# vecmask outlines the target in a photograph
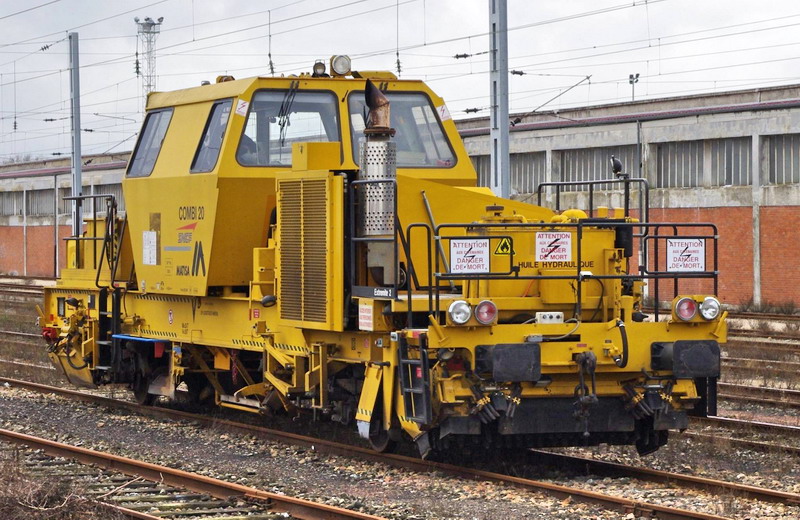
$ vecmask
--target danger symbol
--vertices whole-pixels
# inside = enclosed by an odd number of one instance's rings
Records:
[[[510,238],[506,237],[501,239],[496,248],[493,255],[498,255],[507,256],[513,254],[517,254],[513,250],[512,243]]]

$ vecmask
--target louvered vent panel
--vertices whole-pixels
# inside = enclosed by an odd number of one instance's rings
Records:
[[[327,273],[327,244],[328,214],[327,187],[325,179],[280,180],[281,197],[280,202],[280,289],[281,318],[291,320],[306,321],[324,323],[328,322]]]

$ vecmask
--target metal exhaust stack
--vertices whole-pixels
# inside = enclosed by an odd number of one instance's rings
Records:
[[[360,235],[366,237],[384,237],[393,238],[395,231],[395,185],[392,181],[396,180],[396,145],[391,139],[395,132],[390,126],[390,104],[388,99],[370,80],[366,81],[365,98],[369,113],[364,133],[365,137],[360,142],[358,180],[377,181],[373,183],[365,184],[360,192]],[[368,242],[367,264],[373,277],[377,283],[383,285],[393,284],[395,280],[394,245],[389,242]]]

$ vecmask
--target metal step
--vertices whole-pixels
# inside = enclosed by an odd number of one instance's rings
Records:
[[[420,337],[419,359],[409,359],[409,347],[406,338],[401,335],[399,339],[398,357],[401,392],[403,399],[406,418],[419,424],[426,425],[432,423],[432,408],[430,390],[429,362],[426,337]]]

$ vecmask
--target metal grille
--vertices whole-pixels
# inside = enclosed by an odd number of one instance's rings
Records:
[[[327,284],[328,216],[327,184],[325,179],[316,180],[298,179],[279,181],[280,197],[279,215],[280,237],[280,302],[282,319],[318,322],[327,322],[328,312]]]
[[[600,180],[613,178],[611,167],[611,156],[613,155],[622,162],[624,173],[630,173],[632,177],[638,177],[638,168],[636,164],[636,145],[627,145],[625,146],[579,149],[561,151],[561,179],[553,179],[567,182]],[[574,190],[583,190],[587,188],[581,187]]]
[[[52,216],[54,211],[54,191],[51,189],[43,189],[39,190],[30,190],[26,191],[27,205],[26,211],[29,216]]]
[[[750,137],[741,137],[737,138],[731,138],[710,140],[711,162],[711,177],[710,181],[712,186],[739,185],[749,185],[752,181],[752,149]]]
[[[695,187],[701,184],[699,180],[702,173],[703,157],[703,141],[683,141],[679,142],[670,142],[657,144],[657,180],[656,187],[663,188]]]
[[[546,152],[530,152],[510,154],[510,187],[512,193],[521,194],[527,194],[535,192],[537,185],[545,180],[546,164]],[[478,176],[478,185],[483,186],[490,186],[491,157],[487,155],[470,157]]]
[[[71,215],[73,201],[69,200],[64,200],[65,197],[71,196],[71,188],[59,188],[59,207],[59,215]]]
[[[23,212],[23,191],[8,191],[6,192],[0,192],[0,216],[10,216],[17,215],[21,216]]]
[[[491,157],[488,155],[481,155],[477,156],[470,156],[473,166],[477,174],[478,185],[485,187],[489,186],[490,174],[491,169],[490,164]]]
[[[538,185],[545,180],[546,164],[546,152],[533,152],[531,153],[518,153],[510,155],[510,180],[512,193],[523,194],[527,194],[534,193]]]
[[[769,184],[781,184],[796,183],[800,182],[800,134],[788,134],[784,135],[775,135],[766,137],[769,160]]]
[[[109,194],[114,195],[117,205],[118,212],[125,211],[125,206],[123,196],[122,185],[121,183],[114,184],[94,185],[94,194]],[[98,213],[105,213],[106,207],[106,203],[104,199],[98,203]]]

